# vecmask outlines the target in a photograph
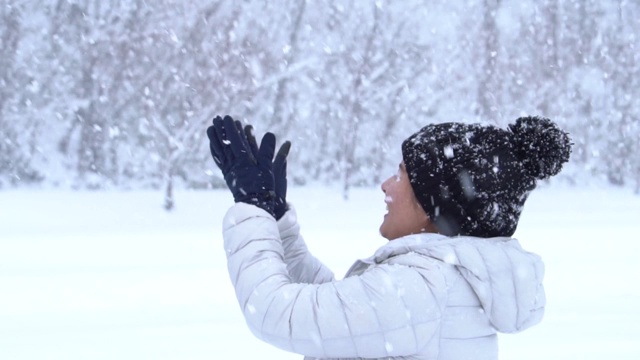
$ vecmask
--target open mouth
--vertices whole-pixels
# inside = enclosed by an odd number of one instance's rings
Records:
[[[385,211],[386,209],[385,216],[389,213],[389,204],[393,201],[391,197],[387,195],[384,200],[386,204]]]

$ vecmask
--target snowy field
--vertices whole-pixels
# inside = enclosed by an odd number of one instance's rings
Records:
[[[161,209],[162,194],[151,192],[106,192],[0,191],[0,359],[94,359],[301,359],[299,355],[284,352],[257,341],[245,326],[227,276],[221,237],[221,220],[232,199],[226,191],[177,192],[177,210],[169,214]],[[516,235],[526,249],[541,254],[546,264],[547,311],[543,323],[521,334],[501,336],[501,359],[640,359],[640,197],[625,190],[553,186],[536,190],[527,203]],[[326,188],[294,188],[289,197],[298,209],[302,230],[310,249],[340,277],[356,258],[366,257],[385,242],[377,232],[385,207],[380,189],[354,189],[350,202],[341,199],[339,191]]]

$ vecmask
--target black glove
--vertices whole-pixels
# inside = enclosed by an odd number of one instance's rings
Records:
[[[213,119],[213,125],[206,130],[210,141],[210,148],[214,161],[222,171],[225,180],[234,197],[235,202],[243,202],[258,206],[271,214],[275,217],[274,210],[275,187],[272,162],[275,149],[275,135],[271,133],[266,133],[263,138],[259,149],[254,154],[239,121],[235,122],[229,115],[222,119],[218,116]]]
[[[275,189],[274,211],[276,220],[278,220],[285,214],[288,209],[288,206],[286,201],[287,183],[286,173],[287,167],[287,158],[291,145],[291,141],[285,141],[281,146],[273,162],[273,169]],[[258,148],[256,140],[252,132],[254,128],[250,125],[246,125],[244,129],[249,146],[254,156],[257,156]]]

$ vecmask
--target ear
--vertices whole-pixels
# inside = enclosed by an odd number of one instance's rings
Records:
[[[422,207],[418,201],[417,202],[417,198],[415,201],[416,211],[418,211],[422,220],[422,225],[421,229],[423,229],[423,232],[428,233],[439,233],[439,232],[435,223]]]
[[[426,233],[439,233],[438,229],[434,222],[431,220],[429,216],[425,214],[426,216],[425,224],[426,224],[424,228]]]

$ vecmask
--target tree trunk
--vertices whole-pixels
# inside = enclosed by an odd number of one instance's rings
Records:
[[[343,137],[343,148],[345,152],[343,159],[343,199],[348,199],[352,176],[356,168],[356,158],[355,153],[358,146],[358,134],[361,123],[364,119],[364,110],[362,104],[361,88],[363,79],[367,75],[370,70],[372,57],[374,56],[374,41],[378,32],[380,13],[380,9],[374,3],[374,14],[373,25],[367,37],[365,48],[363,52],[363,58],[353,83],[351,93],[348,98],[351,106],[351,119],[347,119],[346,132]]]
[[[272,119],[267,129],[280,130],[278,129],[272,129],[279,124],[282,129],[287,129],[288,125],[291,121],[292,114],[288,113],[285,113],[285,105],[288,99],[288,89],[289,75],[281,77],[281,78],[278,82],[276,94],[274,102],[274,110]],[[299,50],[298,37],[306,7],[306,0],[302,0],[296,13],[294,22],[289,37],[289,52],[286,54],[285,59],[286,67],[284,71],[286,73],[288,68],[297,62]]]
[[[495,18],[499,5],[499,0],[483,0],[483,7],[481,34],[483,41],[483,54],[482,52],[483,61],[480,65],[479,72],[480,73],[478,85],[478,114],[481,119],[491,121],[496,121],[497,104],[499,103],[498,94],[497,64],[499,44],[498,43],[498,31]]]
[[[175,205],[173,191],[173,176],[172,165],[167,170],[165,174],[165,187],[164,206],[163,206],[166,211],[170,211],[173,210]]]

